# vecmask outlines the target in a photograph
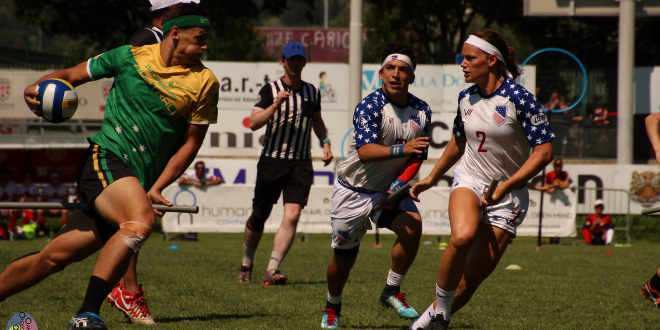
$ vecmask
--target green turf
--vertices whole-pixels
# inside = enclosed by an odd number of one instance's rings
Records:
[[[260,284],[245,285],[236,283],[237,270],[242,256],[242,234],[200,234],[200,242],[164,242],[161,234],[154,234],[140,253],[138,269],[140,281],[148,292],[148,304],[158,325],[153,326],[129,325],[120,312],[104,304],[100,312],[110,329],[315,329],[319,327],[326,296],[326,267],[332,255],[329,235],[309,235],[309,242],[294,244],[281,269],[291,279],[287,286],[265,287]],[[638,241],[628,248],[558,245],[548,246],[542,251],[535,251],[536,239],[518,238],[509,248],[499,266],[466,307],[452,318],[451,329],[658,329],[660,322],[660,309],[656,309],[638,293],[640,286],[660,265],[660,245]],[[367,237],[344,293],[343,317],[339,320],[342,329],[407,329],[410,322],[397,317],[394,311],[383,308],[378,301],[390,264],[390,249],[394,236],[383,236],[383,249],[372,249],[373,236]],[[35,317],[40,329],[61,329],[79,307],[97,254],[85,261],[71,266],[34,287],[0,303],[0,328],[4,328],[6,323],[15,312],[24,311]],[[436,243],[422,246],[402,288],[408,295],[409,302],[421,313],[434,298],[434,284],[438,263],[442,254]],[[0,242],[0,268],[6,267],[12,259],[45,246],[46,238],[33,241]],[[257,253],[254,279],[258,283],[265,269],[272,245],[273,234],[266,234]],[[514,271],[504,270],[510,264],[519,265],[523,270]],[[432,237],[423,237],[422,241],[431,241]],[[179,246],[178,250],[169,249],[174,244]]]

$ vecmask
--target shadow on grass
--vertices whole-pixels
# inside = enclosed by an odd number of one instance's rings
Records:
[[[256,317],[264,317],[268,315],[264,314],[250,314],[246,315],[218,314],[209,314],[205,315],[185,317],[167,318],[162,318],[155,319],[156,323],[170,323],[190,321],[209,321],[214,320],[237,319],[246,319]]]
[[[399,326],[385,325],[375,326],[365,325],[362,325],[358,326],[351,326],[348,328],[357,329],[409,329],[409,326]],[[460,325],[458,326],[452,326],[451,329],[478,329],[473,325]]]
[[[319,281],[296,281],[288,282],[287,285],[310,285],[323,284],[327,284],[327,281],[325,280]]]
[[[409,329],[409,326],[395,326],[387,325],[373,326],[363,325],[361,326],[352,326],[349,328],[358,329]]]

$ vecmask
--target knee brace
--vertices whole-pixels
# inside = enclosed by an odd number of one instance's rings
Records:
[[[129,221],[120,225],[120,228],[131,232],[130,237],[120,232],[118,232],[125,245],[126,245],[130,248],[136,253],[140,250],[150,235],[152,228],[144,223],[137,221]]]
[[[359,251],[360,245],[358,245],[354,247],[349,249],[339,249],[335,248],[334,251],[335,254],[341,257],[347,258],[351,258],[356,256],[357,255]]]
[[[246,227],[251,231],[257,233],[263,233],[265,223],[269,216],[272,210],[273,205],[262,205],[260,206],[254,206],[252,215],[251,215],[246,224]]]

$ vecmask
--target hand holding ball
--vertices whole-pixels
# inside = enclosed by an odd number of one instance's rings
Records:
[[[78,107],[78,97],[77,93],[72,85],[66,81],[59,79],[48,79],[38,84],[36,88],[39,94],[36,99],[41,104],[36,107],[38,112],[46,120],[52,123],[61,123],[73,117]]]

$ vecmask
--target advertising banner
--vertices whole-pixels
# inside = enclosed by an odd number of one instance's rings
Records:
[[[243,232],[246,220],[250,216],[254,189],[254,185],[234,186],[215,186],[202,188],[173,185],[163,191],[163,196],[178,205],[199,205],[200,214],[167,213],[163,219],[163,230],[168,233],[175,232]],[[547,237],[574,237],[576,233],[574,196],[567,190],[564,195],[546,195],[544,202],[547,208],[543,216],[543,235]],[[418,206],[423,222],[423,233],[427,235],[449,235],[451,231],[449,222],[448,211],[449,188],[433,188],[424,193]],[[312,233],[331,233],[330,219],[332,186],[312,186],[308,204],[302,212],[297,232]],[[528,215],[518,230],[518,236],[537,236],[538,230],[539,200],[537,194],[531,194]],[[265,232],[276,232],[282,220],[283,207],[281,202],[275,205],[265,227]],[[382,233],[393,234],[388,229],[381,229]]]
[[[168,213],[163,217],[163,231],[168,233],[177,232],[244,232],[246,222],[252,211],[252,199],[254,195],[254,185],[234,186],[214,186],[201,188],[195,187],[181,187],[173,185],[163,191],[163,196],[178,205],[198,205],[200,209],[199,214]],[[308,233],[331,233],[330,218],[330,197],[332,193],[332,186],[314,187],[310,192],[308,205],[301,214],[298,231]],[[265,224],[265,232],[276,232],[282,222],[283,208],[281,201],[273,207],[270,217]]]
[[[257,99],[258,94],[262,87],[270,82],[281,78],[284,74],[282,66],[276,62],[227,62],[207,61],[203,64],[214,73],[220,84],[220,95],[218,105],[218,110],[243,110],[249,116]],[[348,102],[348,64],[318,63],[308,63],[303,70],[302,80],[321,88],[322,111],[347,111],[349,107]]]
[[[306,29],[284,28],[260,28],[259,30],[266,38],[266,52],[272,56],[280,57],[283,46],[290,41],[297,41],[302,43],[307,49],[307,54],[309,62],[325,62],[348,63],[350,39],[349,29]]]

